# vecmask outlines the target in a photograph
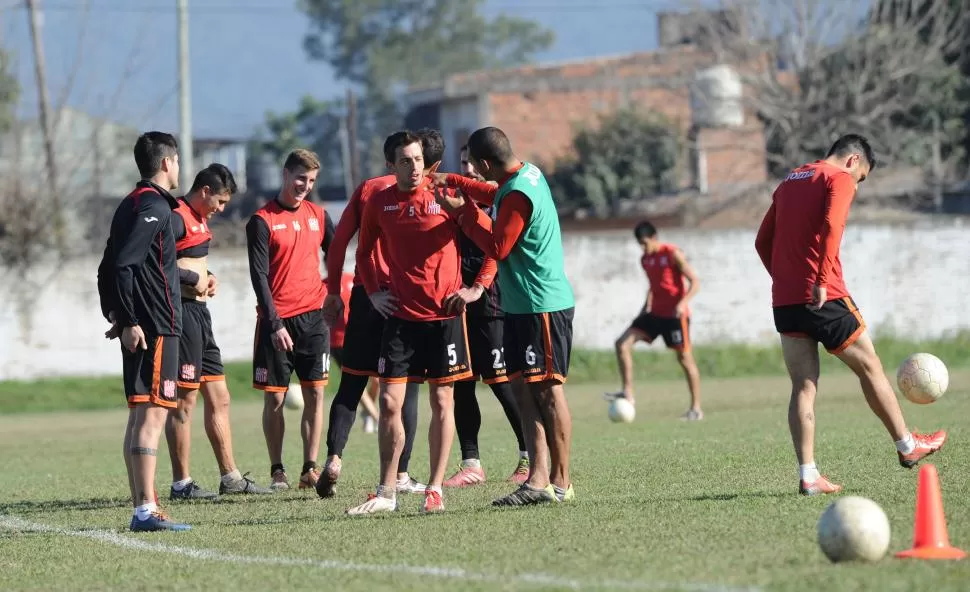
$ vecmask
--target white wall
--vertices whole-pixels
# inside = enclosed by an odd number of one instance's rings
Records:
[[[913,338],[930,338],[970,326],[967,295],[970,291],[970,232],[959,223],[946,226],[851,226],[844,240],[843,257],[847,283],[871,328],[902,332]],[[0,310],[0,379],[25,378],[54,374],[100,374],[120,372],[117,341],[107,342],[102,335],[107,327],[100,315],[96,287],[96,255],[49,277],[42,289],[34,293],[29,315],[17,310],[16,299],[5,295]],[[693,338],[696,343],[726,342],[773,343],[775,339],[770,308],[770,283],[753,248],[754,230],[718,231],[663,231],[662,239],[681,245],[702,280],[702,289],[693,305]],[[644,302],[646,281],[639,267],[639,252],[630,232],[564,236],[567,272],[578,298],[574,340],[577,347],[608,348]],[[228,360],[245,360],[251,355],[255,308],[244,251],[213,251],[210,268],[221,278],[220,294],[210,303],[216,338]]]
[[[469,134],[480,128],[479,113],[479,103],[477,98],[453,100],[442,103],[441,110],[441,132],[445,140],[446,150],[442,165],[442,170],[455,172],[459,171],[459,150],[461,145],[456,143],[456,134],[461,130],[466,130]]]

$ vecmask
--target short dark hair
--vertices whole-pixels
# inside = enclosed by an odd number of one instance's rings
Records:
[[[499,164],[506,164],[512,161],[514,157],[510,142],[506,134],[500,129],[496,127],[486,127],[477,130],[470,136],[467,143],[470,155],[477,159]]]
[[[442,160],[445,152],[445,141],[440,131],[430,128],[423,128],[414,133],[421,139],[424,160],[427,167],[429,167],[434,163]]]
[[[174,136],[168,133],[156,131],[148,131],[139,136],[134,147],[134,158],[140,174],[143,179],[148,179],[156,175],[161,170],[163,158],[174,158],[178,152],[178,145]]]
[[[657,231],[654,225],[648,221],[642,221],[634,228],[634,235],[639,242],[649,238],[655,238],[657,235]]]
[[[840,157],[844,157],[853,153],[857,153],[863,156],[868,163],[871,170],[875,169],[877,163],[871,146],[869,142],[864,136],[857,134],[846,134],[837,139],[830,149],[826,157],[827,158],[834,156]]]
[[[387,162],[394,162],[396,157],[396,149],[417,143],[422,144],[422,152],[425,152],[424,145],[420,137],[408,130],[404,130],[393,133],[386,138],[383,148],[384,155]]]
[[[200,190],[203,186],[208,186],[214,194],[228,193],[231,195],[235,194],[238,188],[231,171],[226,166],[219,163],[212,163],[198,173],[195,178],[189,193]]]

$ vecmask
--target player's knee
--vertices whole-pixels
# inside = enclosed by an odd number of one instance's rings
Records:
[[[264,399],[264,409],[276,413],[281,413],[285,397],[286,392],[267,392]]]
[[[802,398],[815,396],[817,391],[817,377],[802,376],[800,377],[792,377],[792,396]]]
[[[625,333],[618,338],[617,338],[614,344],[615,348],[618,352],[624,352],[630,349],[632,345],[632,341],[627,333]]]
[[[303,394],[306,406],[311,407],[318,406],[322,406],[324,401],[324,387],[320,386],[315,386],[313,387],[305,387],[303,390]]]
[[[453,411],[454,403],[454,399],[453,390],[449,388],[436,387],[431,389],[430,401],[433,410],[437,413],[449,413]]]
[[[403,397],[399,396],[395,393],[385,391],[380,393],[379,398],[380,408],[380,412],[382,415],[387,414],[396,416],[401,414],[403,405]]]

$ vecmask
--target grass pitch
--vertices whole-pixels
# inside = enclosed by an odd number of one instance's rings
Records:
[[[704,380],[705,421],[688,424],[675,420],[687,405],[683,381],[639,382],[638,417],[633,424],[610,424],[600,393],[616,385],[591,383],[568,386],[574,421],[573,476],[578,500],[572,505],[494,511],[488,502],[511,489],[503,480],[515,465],[515,439],[490,391],[478,389],[484,415],[481,448],[489,483],[475,488],[445,491],[445,515],[419,516],[420,497],[404,495],[398,515],[351,519],[342,512],[363,500],[377,476],[376,437],[355,426],[345,457],[344,474],[336,499],[323,501],[310,491],[181,505],[166,501],[171,472],[164,443],[159,450],[159,489],[166,511],[195,528],[187,533],[128,534],[130,514],[120,445],[126,414],[119,394],[116,410],[4,416],[0,426],[0,581],[4,590],[293,589],[369,590],[373,589],[470,590],[556,589],[729,590],[965,590],[970,578],[970,562],[922,563],[887,558],[875,565],[831,565],[817,548],[815,524],[832,497],[805,498],[797,495],[797,470],[787,430],[787,379],[776,377]],[[868,409],[854,379],[845,373],[823,375],[818,402],[818,463],[822,472],[847,487],[844,494],[871,497],[887,511],[892,527],[891,553],[910,547],[918,471],[899,467],[892,442]],[[970,550],[970,426],[969,371],[954,370],[948,394],[936,404],[921,407],[902,401],[908,423],[918,429],[947,428],[952,438],[942,452],[929,458],[939,468],[951,542]],[[260,423],[260,398],[253,390],[235,386],[232,424],[237,463],[265,485],[269,470]],[[218,473],[197,412],[193,437],[193,477],[210,490],[218,486]],[[297,414],[289,412],[284,458],[294,482],[301,463]],[[425,402],[411,472],[420,479],[428,477]],[[75,396],[84,396],[84,389],[99,383],[78,381]]]

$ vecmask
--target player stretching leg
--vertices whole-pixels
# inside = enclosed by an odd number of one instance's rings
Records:
[[[299,489],[315,487],[320,473],[317,458],[323,423],[324,392],[329,370],[329,330],[321,309],[326,289],[320,275],[320,251],[328,252],[334,229],[329,214],[321,207],[307,200],[319,173],[320,163],[315,153],[301,149],[290,152],[283,165],[283,184],[279,196],[258,210],[246,225],[250,274],[257,299],[258,318],[255,333],[253,368],[253,387],[264,391],[263,428],[271,464],[272,489],[289,489],[289,482],[282,460],[283,439],[285,426],[282,408],[291,375],[295,371],[300,381],[305,402],[301,424],[304,462],[299,482]]]
[[[207,221],[216,213],[222,212],[236,190],[235,180],[227,167],[215,162],[198,173],[188,195],[180,200],[171,224],[176,238],[177,262],[182,295],[183,326],[179,344],[178,408],[169,414],[165,430],[172,465],[173,481],[170,494],[172,499],[212,499],[219,495],[205,490],[195,483],[190,474],[191,421],[200,389],[205,402],[204,427],[217,461],[221,476],[219,494],[270,494],[271,490],[260,487],[237,470],[233,457],[229,415],[230,395],[225,379],[220,349],[214,340],[211,317],[205,301],[216,295],[217,279],[208,269],[208,254],[212,235]]]
[[[472,368],[476,379],[455,383],[455,424],[463,461],[457,472],[444,482],[444,487],[465,487],[485,483],[486,476],[480,460],[478,437],[481,425],[481,414],[475,390],[477,376],[490,387],[503,408],[518,442],[519,458],[518,465],[508,480],[520,484],[528,478],[529,460],[514,392],[507,376],[504,357],[503,334],[504,319],[500,303],[500,293],[497,281],[493,282],[483,295],[467,306],[467,318]],[[461,238],[462,270],[463,282],[480,293],[483,283],[478,275],[483,271],[484,253],[464,233]],[[460,149],[462,175],[480,181],[484,180],[469,162],[467,144]],[[485,213],[491,214],[491,208],[486,208]]]
[[[655,228],[650,222],[641,222],[635,229],[634,234],[644,253],[641,259],[641,265],[647,275],[649,286],[646,303],[640,315],[635,318],[628,329],[617,340],[615,345],[622,386],[621,391],[604,395],[609,400],[623,396],[634,403],[632,350],[637,341],[652,342],[661,335],[667,347],[676,351],[678,360],[684,372],[691,398],[690,408],[680,419],[691,421],[704,419],[700,401],[700,379],[698,369],[691,350],[689,337],[690,317],[689,302],[699,290],[699,280],[680,249],[673,245],[660,242]],[[685,278],[689,284],[689,289],[685,284]]]
[[[115,211],[103,257],[98,269],[98,287],[102,313],[112,326],[104,335],[110,339],[120,336],[124,387],[129,410],[123,450],[134,511],[129,527],[131,531],[188,530],[190,526],[172,521],[158,508],[154,482],[158,444],[169,410],[177,407],[178,340],[182,329],[182,309],[179,298],[175,240],[170,220],[178,202],[169,192],[177,186],[179,175],[178,144],[172,135],[160,132],[149,132],[139,136],[134,148],[134,157],[142,179]]]
[[[850,134],[837,139],[824,160],[807,164],[791,172],[775,191],[756,238],[756,249],[772,279],[773,313],[792,387],[788,418],[800,474],[799,492],[805,495],[836,493],[843,488],[819,474],[814,457],[815,423],[814,405],[819,375],[819,342],[857,374],[867,402],[895,441],[899,463],[908,469],[942,447],[947,437],[945,430],[925,435],[908,431],[896,396],[885,374],[861,316],[844,283],[839,250],[850,207],[859,183],[864,181],[876,164],[870,144],[861,136]]]
[[[505,314],[504,343],[508,371],[516,390],[530,457],[531,471],[528,479],[518,490],[492,503],[498,506],[520,506],[574,499],[569,470],[572,423],[563,387],[567,377],[571,351],[574,295],[565,273],[561,235],[553,199],[542,172],[534,165],[518,161],[507,137],[499,128],[487,127],[475,131],[468,140],[469,159],[482,176],[497,183],[496,187],[457,175],[435,175],[435,184],[456,187],[471,199],[438,195],[439,203],[458,215],[462,229],[486,254],[499,260],[498,279],[502,294],[502,307]],[[476,206],[475,201],[493,205],[492,220]]]
[[[396,510],[396,463],[405,444],[401,412],[406,382],[429,382],[432,413],[429,434],[431,474],[421,512],[438,512],[444,510],[441,488],[454,434],[453,382],[471,377],[464,317],[465,305],[472,300],[471,291],[462,287],[457,223],[444,212],[427,186],[421,138],[404,130],[389,136],[384,145],[385,159],[397,178],[397,183],[373,196],[364,209],[357,259],[358,268],[375,309],[387,317],[383,334],[378,369],[380,373],[380,399],[379,438],[381,469],[381,481],[376,494],[362,504],[347,511],[350,516]],[[390,290],[382,289],[377,280],[376,263],[373,251],[379,235],[382,242],[391,277]]]

